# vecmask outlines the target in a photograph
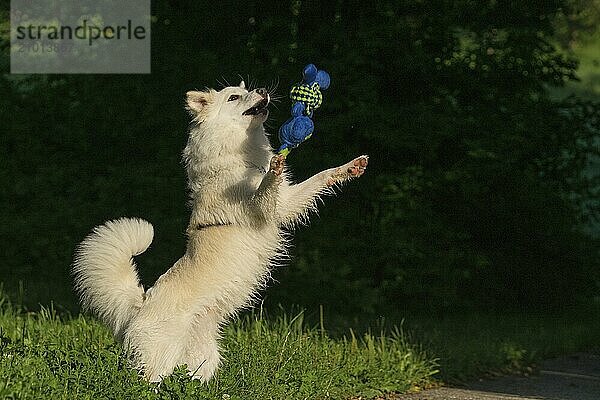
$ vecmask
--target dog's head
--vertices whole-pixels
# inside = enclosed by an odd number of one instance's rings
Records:
[[[210,122],[227,124],[228,126],[235,125],[236,127],[246,129],[254,125],[261,124],[268,118],[268,107],[270,100],[269,92],[265,88],[260,88],[250,91],[246,90],[243,80],[239,86],[226,87],[219,91],[212,90],[202,91],[191,91],[187,92],[187,108],[192,115],[195,122],[200,123]]]

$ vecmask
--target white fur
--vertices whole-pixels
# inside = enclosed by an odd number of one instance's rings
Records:
[[[241,115],[263,97],[255,91],[248,92],[243,83],[236,87],[228,87],[220,91],[187,92],[187,107],[194,121],[183,156],[188,176],[192,211],[187,233],[187,248],[185,254],[144,294],[131,257],[144,251],[151,242],[153,234],[152,226],[144,220],[123,218],[95,228],[77,249],[73,269],[75,283],[84,307],[96,313],[114,332],[130,352],[133,364],[151,381],[159,381],[179,365],[186,363],[192,377],[208,381],[220,364],[218,340],[221,326],[239,310],[252,304],[258,292],[267,282],[270,269],[281,257],[285,248],[284,229],[307,220],[309,211],[316,209],[316,201],[321,195],[332,191],[332,186],[363,173],[367,160],[364,155],[343,166],[324,171],[299,184],[290,184],[286,171],[282,173],[270,162],[274,155],[262,126],[268,114]]]

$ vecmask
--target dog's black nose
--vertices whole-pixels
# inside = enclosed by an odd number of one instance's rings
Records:
[[[257,88],[256,91],[256,93],[260,95],[264,98],[266,98],[268,94],[268,91],[264,88]]]

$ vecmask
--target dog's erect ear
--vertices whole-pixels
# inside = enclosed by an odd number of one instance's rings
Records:
[[[246,86],[244,80],[242,80],[239,85],[240,88],[245,89],[246,89]]]
[[[188,91],[186,94],[186,101],[188,110],[200,114],[204,111],[207,105],[212,101],[213,95],[211,92],[193,91]]]

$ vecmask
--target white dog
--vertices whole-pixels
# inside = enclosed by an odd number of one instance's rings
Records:
[[[83,307],[94,312],[108,325],[129,351],[133,364],[149,381],[159,381],[171,373],[176,366],[186,364],[192,377],[206,381],[212,377],[220,363],[218,340],[221,328],[238,310],[251,304],[268,279],[270,268],[285,248],[284,230],[306,219],[310,210],[315,210],[318,196],[332,191],[332,186],[363,174],[369,159],[364,155],[340,167],[326,170],[299,184],[291,184],[286,175],[283,156],[274,155],[262,126],[268,115],[269,95],[265,89],[247,91],[243,82],[238,87],[227,87],[220,91],[192,91],[187,93],[187,107],[193,117],[193,123],[183,155],[188,174],[192,211],[187,233],[187,252],[145,292],[139,281],[132,257],[146,251],[153,238],[153,226],[145,220],[122,218],[97,227],[77,248],[72,270]]]

